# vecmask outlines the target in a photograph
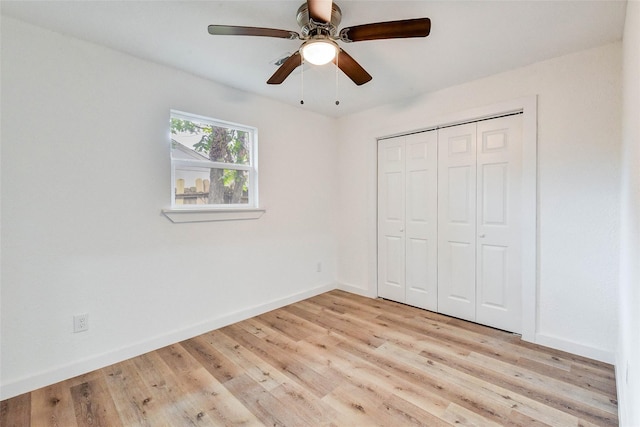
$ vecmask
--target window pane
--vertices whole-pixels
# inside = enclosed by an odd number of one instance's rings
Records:
[[[249,175],[248,171],[229,169],[187,167],[183,168],[176,168],[174,188],[175,196],[175,205],[218,205],[227,204],[231,205],[248,204]]]
[[[186,159],[208,160],[227,163],[247,165],[251,165],[251,136],[249,132],[204,122],[171,117],[172,158]]]

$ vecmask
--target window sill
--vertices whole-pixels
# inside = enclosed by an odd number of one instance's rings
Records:
[[[209,208],[195,209],[163,209],[162,212],[166,217],[174,223],[187,223],[200,222],[223,221],[243,220],[258,219],[267,211],[263,208],[251,208],[229,209],[213,209]]]

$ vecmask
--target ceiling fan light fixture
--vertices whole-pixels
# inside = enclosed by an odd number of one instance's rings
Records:
[[[331,0],[305,0],[298,10],[296,19],[301,29],[299,33],[292,31],[260,27],[220,25],[214,24],[208,26],[209,35],[255,36],[281,38],[290,40],[299,39],[302,43],[298,50],[277,64],[278,68],[267,82],[269,84],[280,84],[297,68],[307,62],[314,65],[323,65],[333,61],[338,69],[359,86],[371,81],[372,77],[361,65],[339,46],[337,42],[347,43],[374,40],[414,38],[428,36],[431,28],[430,18],[420,18],[391,21],[377,22],[338,29],[342,16],[342,10]]]
[[[338,50],[337,45],[332,41],[324,39],[318,40],[310,40],[304,43],[301,49],[301,53],[305,61],[315,65],[323,65],[329,63],[336,57]]]

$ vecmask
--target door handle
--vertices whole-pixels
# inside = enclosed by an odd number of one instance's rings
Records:
[[[400,227],[399,231],[402,232],[404,232],[404,228],[402,227]]]
[[[477,237],[481,238],[485,238],[487,236],[485,234],[481,234]]]

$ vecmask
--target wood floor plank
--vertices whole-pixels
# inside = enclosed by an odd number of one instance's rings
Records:
[[[357,426],[384,426],[389,425],[389,418],[382,408],[380,407],[381,397],[377,400],[365,394],[361,393],[359,389],[349,384],[343,384],[324,397],[323,401],[330,405],[342,414],[344,425]]]
[[[447,421],[454,425],[456,425],[486,427],[499,427],[503,425],[486,419],[479,414],[473,411],[451,402],[443,418]]]
[[[26,426],[31,424],[31,396],[27,393],[2,401],[0,405],[0,426],[13,427],[19,427]]]
[[[375,317],[385,314],[393,314],[400,317],[411,318],[415,318],[414,310],[420,310],[420,314],[418,317],[427,321],[433,321],[442,324],[448,324],[456,319],[450,317],[445,315],[426,310],[419,309],[408,305],[380,298],[374,299],[358,295],[351,294],[347,292],[338,290],[327,293],[311,298],[307,301],[321,305],[326,305],[326,303],[321,303],[318,297],[329,297],[333,300],[338,300],[342,302],[349,301],[349,310],[343,310],[346,312],[357,312],[361,310],[371,311],[378,314],[372,317]]]
[[[618,425],[614,366],[579,356],[525,342],[516,335],[382,299],[372,299],[342,291],[331,291],[69,380],[0,402],[0,426],[112,426],[327,426],[446,426],[451,425],[589,427]]]
[[[368,331],[358,327],[354,323],[337,316],[330,316],[325,312],[320,311],[316,312],[315,308],[310,304],[303,304],[303,302],[294,306],[290,306],[285,309],[301,317],[305,318],[334,332],[364,344],[370,347],[376,348],[385,341],[377,336],[370,326]]]
[[[181,343],[184,348],[188,352],[200,363],[219,381],[223,383],[244,374],[243,369],[231,361],[216,349],[215,343],[214,345],[210,336],[202,335]]]
[[[291,315],[284,310],[280,310],[262,314],[264,315],[259,316],[258,321],[263,322],[272,329],[278,331],[282,334],[296,341],[301,340],[311,335],[321,332],[323,328],[303,319]]]
[[[611,375],[613,366],[610,364],[570,353],[564,351],[551,348],[520,340],[516,340],[515,344],[522,348],[526,348],[541,352],[558,359],[565,359],[577,364],[602,372],[607,372]]]
[[[616,386],[613,366],[610,367],[608,372],[593,372],[587,368],[585,369],[582,365],[572,364],[570,372],[570,378],[574,378],[571,380],[578,384],[598,390],[604,394],[611,396],[616,396]]]
[[[230,360],[243,369],[243,372],[250,377],[268,391],[277,387],[288,380],[287,376],[282,373],[264,360],[254,354],[226,335],[218,331],[213,331],[209,333],[217,344],[216,348]]]
[[[325,357],[330,365],[341,374],[346,382],[360,389],[375,388],[383,389],[406,401],[422,408],[432,414],[438,416],[444,412],[449,402],[438,394],[429,390],[422,384],[416,384],[405,380],[396,375],[392,375],[386,370],[341,349],[336,346],[337,342],[327,347],[320,348],[322,343],[326,342],[326,337],[319,336],[317,341],[310,339],[308,344],[318,353],[326,353]],[[340,342],[340,338],[332,337]]]
[[[392,343],[387,343],[376,350],[378,354],[384,355],[392,360],[400,360],[404,366],[419,375],[424,375],[424,378],[435,384],[447,384],[446,388],[441,386],[443,395],[450,401],[479,415],[484,419],[503,425],[510,425],[509,415],[512,409],[504,404],[501,399],[489,399],[482,391],[468,385],[472,379],[467,375],[454,369],[445,370],[429,360],[426,360],[419,355],[396,346]]]
[[[290,410],[289,405],[290,401],[281,401],[272,394],[263,388],[251,378],[246,375],[241,375],[230,380],[225,384],[226,388],[252,412],[263,424],[271,426],[305,426],[304,420]]]
[[[436,351],[430,352],[421,352],[420,356],[424,357],[428,363],[442,372],[442,376],[447,378],[447,382],[455,382],[463,386],[469,387],[476,395],[485,396],[513,411],[508,418],[530,418],[549,425],[578,426],[580,421],[577,417],[529,398],[523,393],[518,393],[495,384],[475,375],[472,370],[467,369],[468,363],[466,357],[459,357],[448,355],[444,357]]]
[[[157,350],[157,353],[163,360],[174,372],[177,375],[187,372],[191,372],[200,369],[203,365],[197,360],[183,347],[181,343],[177,343]]]
[[[469,352],[474,351],[500,360],[504,360],[510,363],[515,363],[519,357],[516,353],[507,351],[509,342],[504,340],[500,341],[473,331],[463,329],[459,327],[431,322],[425,322],[420,319],[401,319],[388,315],[383,315],[377,319],[399,328],[403,328],[408,332],[420,337],[424,340],[434,340],[451,348],[455,348],[459,351]]]
[[[596,376],[586,376],[577,374],[572,364],[567,369],[554,367],[537,361],[532,360],[527,357],[521,357],[515,365],[534,372],[543,374],[546,376],[551,377],[570,384],[586,389],[590,389],[606,395],[610,395],[615,392],[615,387],[611,387],[611,381],[606,382],[598,380]]]
[[[70,390],[74,406],[76,422],[79,427],[89,426],[96,427],[109,427],[124,426],[120,419],[112,397],[108,391],[106,385],[102,379],[98,378],[71,387]]]
[[[221,331],[240,343],[245,347],[257,354],[292,380],[303,384],[310,390],[320,397],[325,395],[332,390],[335,386],[331,381],[320,373],[307,366],[291,354],[266,341],[245,332],[233,325],[221,329]]]
[[[157,350],[158,354],[173,371],[175,375],[181,378],[179,385],[183,395],[189,396],[194,407],[203,408],[202,415],[198,420],[198,425],[203,425],[205,413],[214,425],[234,426],[243,425],[261,425],[258,420],[240,401],[235,398],[224,385],[220,382],[179,344]]]
[[[520,400],[524,397],[537,402],[544,407],[545,414],[558,416],[557,410],[564,414],[570,415],[579,421],[583,414],[583,409],[581,405],[558,391],[554,392],[552,399],[549,392],[553,388],[542,389],[533,382],[529,382],[524,379],[505,374],[498,369],[493,369],[494,362],[487,358],[482,359],[487,365],[475,363],[471,360],[481,357],[476,354],[475,358],[454,359],[438,356],[435,352],[422,353],[422,355],[433,360],[438,360],[445,364],[479,379],[488,384],[499,386],[508,391],[504,394],[512,400]],[[592,408],[593,412],[585,411],[594,417],[594,420],[605,425],[612,425],[607,414],[597,413],[597,408]],[[554,420],[558,422],[562,419],[562,425],[573,425],[573,421],[568,421],[565,417]]]
[[[362,304],[350,297],[351,294],[336,292],[333,294],[322,294],[314,297],[308,300],[310,302],[316,303],[322,307],[333,308],[334,311],[344,314],[347,313],[358,313],[361,319],[366,320],[372,319],[380,315],[380,308],[375,306],[370,306]]]
[[[389,422],[394,423],[398,423],[402,425],[431,426],[443,426],[448,425],[440,415],[436,415],[430,412],[424,407],[423,402],[411,402],[403,397],[398,395],[395,392],[388,397],[383,401],[383,406],[389,413]]]
[[[53,385],[36,390],[31,393],[31,419],[33,424],[44,427],[72,427],[77,425],[74,412],[72,399],[69,388],[58,383]]]
[[[106,384],[112,396],[117,410],[124,425],[150,426],[162,419],[162,408],[157,406],[157,402],[153,399],[151,390],[148,389],[136,367],[132,361],[126,361],[103,369]]]
[[[480,365],[499,371],[503,374],[512,376],[544,389],[552,389],[569,396],[578,401],[591,406],[613,414],[617,414],[617,406],[616,402],[596,391],[583,388],[562,380],[548,376],[542,375],[538,375],[534,372],[517,365],[513,365],[500,362],[490,361],[488,366],[482,364],[487,363],[485,356],[474,353],[469,355],[469,359]]]
[[[153,390],[152,401],[156,402],[157,408],[162,408],[162,413],[169,425],[185,425],[212,424],[204,407],[189,394],[184,392],[188,387],[188,383],[184,377],[180,381],[173,373],[157,352],[152,352],[133,359],[133,362],[139,371],[144,373],[143,380],[149,390]]]
[[[339,425],[341,418],[341,414],[311,393],[304,388],[293,382],[285,382],[271,392],[271,394],[280,401],[285,402],[291,402],[294,404],[288,406],[289,410],[295,413],[296,416],[303,420],[303,425],[314,426],[330,426]]]

